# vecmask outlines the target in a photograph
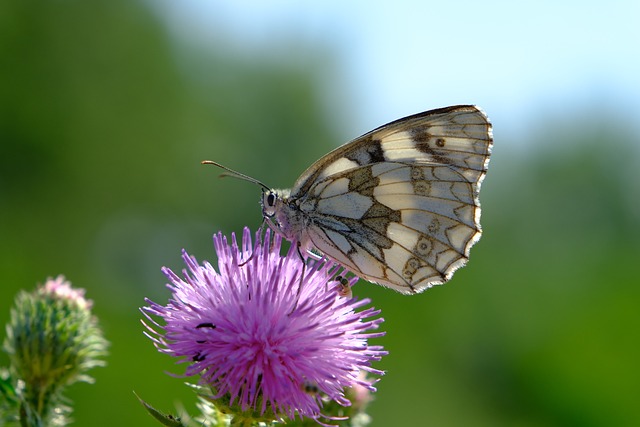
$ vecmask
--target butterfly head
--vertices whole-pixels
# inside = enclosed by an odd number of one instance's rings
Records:
[[[282,234],[287,238],[291,238],[289,231],[292,216],[291,213],[293,209],[289,201],[290,190],[267,189],[263,189],[261,203],[263,216],[272,229]]]
[[[273,219],[277,220],[277,213],[282,210],[283,206],[285,205],[290,193],[289,190],[268,189],[263,189],[261,204],[263,217],[269,220]]]
[[[270,219],[275,215],[277,202],[279,197],[277,194],[276,190],[271,189],[267,190],[263,190],[262,195],[261,204],[263,217],[266,219]]]

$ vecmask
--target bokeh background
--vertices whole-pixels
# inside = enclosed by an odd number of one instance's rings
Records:
[[[640,281],[638,277],[640,202],[640,63],[637,1],[439,2],[251,2],[98,0],[0,1],[0,319],[7,320],[14,295],[60,273],[87,291],[111,345],[108,367],[92,370],[96,385],[77,384],[70,389],[76,426],[156,426],[134,397],[133,391],[160,409],[171,411],[178,402],[193,410],[193,393],[165,372],[181,373],[183,368],[156,352],[139,322],[144,297],[166,302],[162,265],[181,270],[180,248],[213,262],[212,233],[239,233],[245,224],[255,229],[260,225],[259,189],[243,181],[216,179],[219,171],[198,163],[211,158],[277,187],[288,187],[309,164],[334,147],[377,126],[412,113],[453,104],[472,103],[482,106],[494,122],[495,150],[482,194],[484,235],[466,267],[448,284],[411,298],[362,282],[355,292],[382,308],[387,336],[377,341],[391,352],[377,367],[387,370],[370,411],[374,426],[640,426]]]

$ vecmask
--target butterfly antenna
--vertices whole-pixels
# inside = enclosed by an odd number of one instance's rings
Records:
[[[221,173],[220,177],[228,176],[247,181],[255,184],[261,186],[264,190],[270,191],[270,188],[258,180],[249,176],[239,172],[231,169],[221,164],[214,161],[209,160],[205,160],[200,163],[203,164],[208,164],[216,166],[224,170],[226,172],[222,174]]]

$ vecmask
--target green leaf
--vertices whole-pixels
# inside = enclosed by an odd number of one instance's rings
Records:
[[[169,414],[165,414],[158,410],[154,408],[143,400],[134,392],[134,393],[140,402],[154,418],[158,420],[162,424],[169,427],[186,427],[181,421],[179,417],[175,417]]]

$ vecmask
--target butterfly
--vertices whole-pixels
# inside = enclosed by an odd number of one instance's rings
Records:
[[[288,240],[297,243],[301,253],[322,255],[344,266],[360,277],[405,294],[419,293],[432,286],[447,282],[457,269],[467,264],[470,248],[481,238],[479,190],[487,171],[493,143],[492,126],[484,112],[475,105],[458,105],[428,111],[406,117],[379,127],[330,152],[311,165],[296,181],[291,189],[271,189],[257,180],[211,161],[202,162],[221,167],[234,175],[262,186],[262,214],[268,226]]]

